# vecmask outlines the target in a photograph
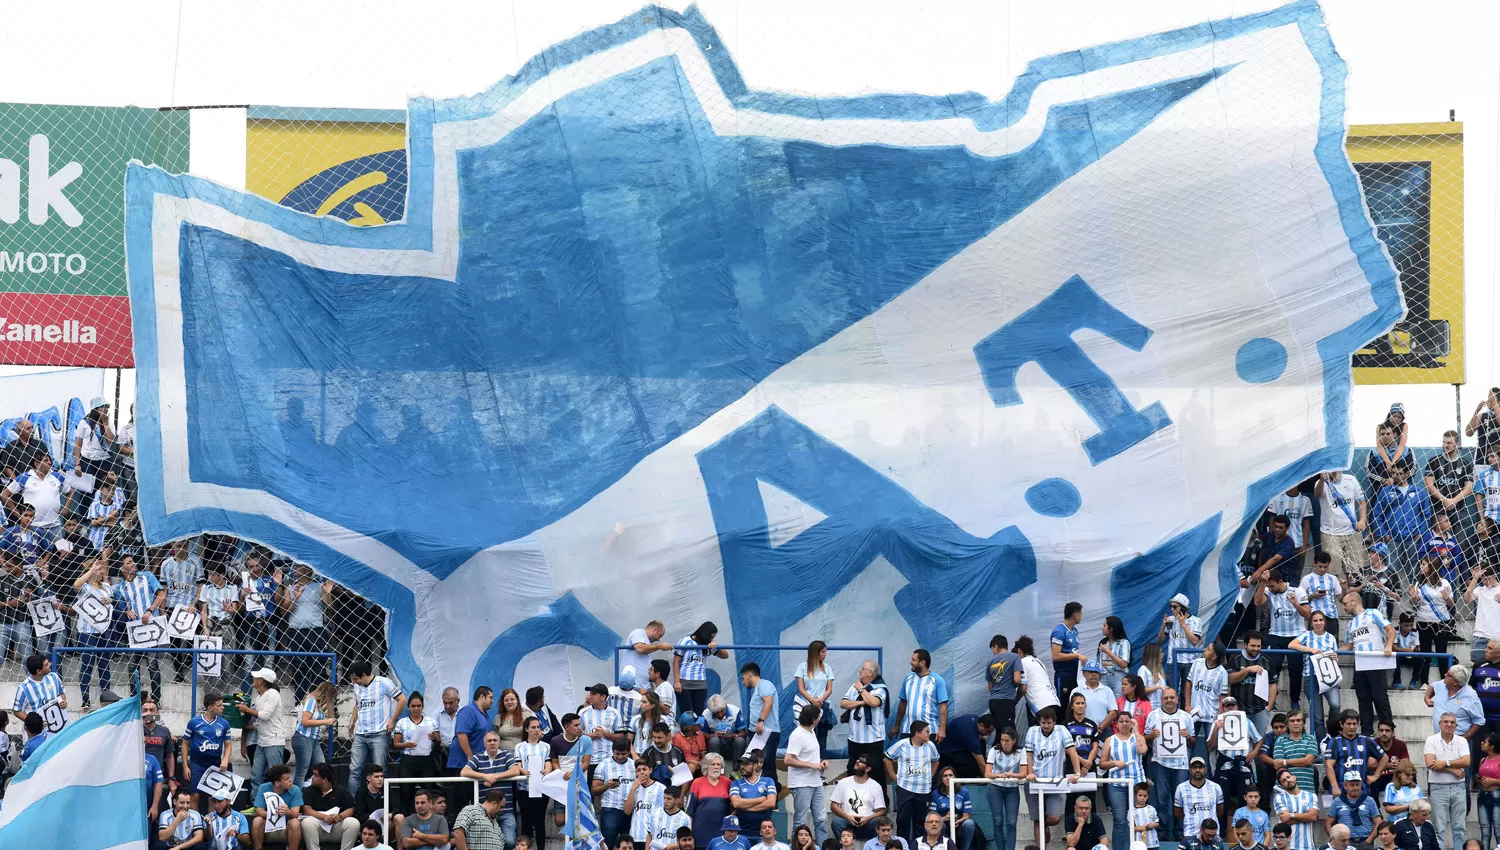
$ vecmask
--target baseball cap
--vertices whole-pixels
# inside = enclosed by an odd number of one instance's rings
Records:
[[[636,669],[632,666],[626,666],[621,669],[617,681],[617,686],[624,690],[634,690],[636,686]]]
[[[1190,766],[1195,765],[1204,765],[1206,768],[1206,760],[1202,757],[1198,756],[1194,756],[1190,761]]]
[[[678,718],[678,723],[680,727],[695,726],[701,725],[700,718],[691,711],[683,711]]]
[[[1363,783],[1364,778],[1357,769],[1344,772],[1343,777],[1343,781],[1348,782],[1358,782]]]
[[[1087,672],[1102,673],[1102,670],[1098,663],[1090,661],[1084,664],[1082,668],[1083,672]]]
[[[1238,704],[1237,699],[1232,696],[1223,696],[1220,702],[1221,707],[1231,705],[1237,706]]]
[[[608,695],[608,686],[602,683],[596,683],[585,688],[587,692],[600,695]]]
[[[262,668],[251,672],[252,678],[259,678],[270,684],[276,683],[276,676],[275,672],[268,668]]]
[[[1367,551],[1378,554],[1383,558],[1389,558],[1389,550],[1385,543],[1381,542],[1375,542],[1369,546]]]
[[[211,796],[216,800],[232,800],[232,795],[228,790],[221,788],[213,792]]]

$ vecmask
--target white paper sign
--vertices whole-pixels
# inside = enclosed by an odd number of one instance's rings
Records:
[[[53,734],[62,731],[68,721],[67,713],[59,704],[59,698],[55,698],[40,707],[40,713],[46,726],[48,733]]]
[[[324,833],[332,833],[333,825],[335,824],[319,820],[320,827]],[[321,812],[321,814],[328,815],[332,815],[337,813],[339,810],[336,806],[328,810]]]
[[[692,783],[693,779],[692,771],[689,765],[684,762],[675,766],[672,772],[670,784],[675,787],[688,785]]]
[[[246,612],[260,613],[266,610],[264,595],[258,592],[258,584],[248,571],[243,571],[242,576],[242,585],[244,593],[244,604]]]
[[[1183,716],[1160,716],[1158,720],[1158,729],[1159,735],[1156,741],[1158,758],[1173,757],[1182,757],[1186,755],[1188,742],[1187,723],[1187,718]]]
[[[1318,683],[1320,693],[1340,687],[1342,682],[1342,671],[1336,655],[1329,653],[1322,653],[1312,656],[1311,663],[1313,676]]]
[[[759,750],[763,751],[771,733],[767,729],[755,734],[751,739],[745,751],[747,753],[752,751]]]
[[[109,604],[94,596],[83,596],[74,607],[80,621],[86,624],[97,632],[108,627],[112,616],[112,609]]]
[[[156,647],[168,640],[166,629],[155,618],[151,622],[134,621],[128,624],[127,631],[130,648],[136,649]]]
[[[266,793],[265,798],[265,807],[267,815],[265,828],[267,832],[275,832],[286,828],[286,813],[287,805],[281,797],[274,793]]]
[[[543,796],[542,785],[543,772],[546,760],[542,754],[527,756],[522,765],[529,775],[527,782],[529,798],[537,798]]]
[[[563,778],[564,770],[555,770],[542,776],[540,783],[542,793],[566,806],[568,795],[568,780]]]
[[[216,766],[207,768],[199,778],[199,790],[211,797],[222,792],[228,795],[232,802],[243,786],[245,779],[237,774],[222,770]]]
[[[217,677],[222,675],[222,655],[215,653],[197,655],[198,674],[203,677]],[[223,648],[223,638],[218,636],[203,636],[199,635],[194,640],[195,649],[208,649],[217,650]]]
[[[1269,703],[1269,675],[1254,674],[1253,693],[1255,697],[1264,702]]]
[[[164,620],[163,625],[169,637],[181,640],[188,640],[193,638],[197,633],[201,619],[200,613],[194,608],[183,606],[176,606]]]
[[[28,608],[34,632],[37,637],[50,635],[64,630],[66,624],[62,613],[54,597],[33,600],[28,603]]]
[[[1355,671],[1396,669],[1397,665],[1397,657],[1394,652],[1389,656],[1385,655],[1383,651],[1373,652],[1355,652]]]
[[[1242,756],[1247,754],[1250,746],[1248,729],[1249,723],[1245,711],[1223,712],[1220,716],[1221,721],[1217,739],[1217,746],[1221,754],[1231,756]]]

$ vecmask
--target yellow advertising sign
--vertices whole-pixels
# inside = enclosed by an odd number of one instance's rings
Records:
[[[1463,130],[1460,122],[1350,126],[1345,147],[1360,179],[1372,221],[1398,272],[1406,307],[1406,316],[1389,332],[1353,355],[1354,377],[1356,384],[1464,383],[1465,377],[1464,348],[1464,283]]]
[[[379,224],[402,218],[407,187],[405,110],[295,109],[257,106],[249,111],[247,131],[247,189],[275,202],[315,215],[331,215],[359,225]]]

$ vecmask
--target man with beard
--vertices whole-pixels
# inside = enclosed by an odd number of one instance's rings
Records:
[[[863,841],[876,836],[875,822],[888,813],[883,789],[879,783],[872,781],[870,759],[865,755],[859,755],[850,765],[850,775],[838,780],[832,796],[830,806],[833,817],[831,827],[834,836],[847,827],[852,829],[857,840]]]

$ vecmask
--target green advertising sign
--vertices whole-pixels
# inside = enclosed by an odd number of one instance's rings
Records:
[[[123,235],[125,166],[134,158],[179,173],[188,168],[190,115],[187,111],[0,103],[0,363],[125,366],[132,363]]]

